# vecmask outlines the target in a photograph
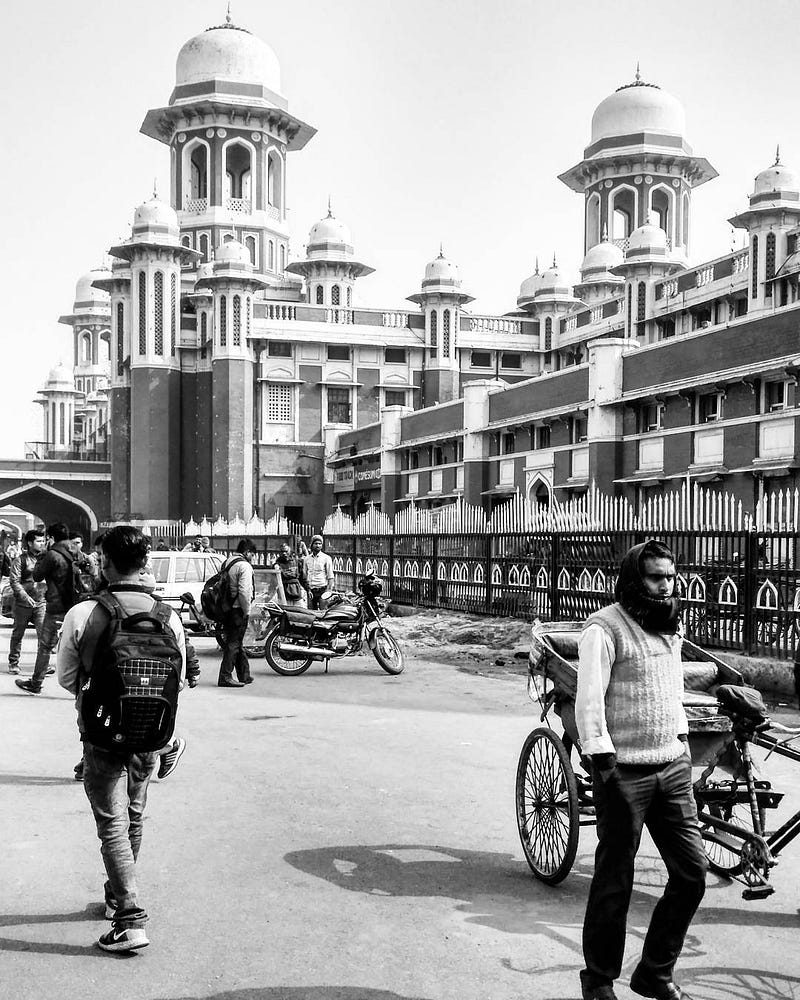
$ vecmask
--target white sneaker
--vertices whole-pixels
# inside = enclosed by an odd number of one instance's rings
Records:
[[[132,951],[143,948],[150,944],[143,928],[118,928],[113,924],[112,928],[98,939],[97,944],[103,950],[111,952],[121,952]]]

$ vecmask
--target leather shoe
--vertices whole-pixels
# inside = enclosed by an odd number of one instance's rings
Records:
[[[235,678],[231,677],[232,678],[218,680],[218,687],[227,687],[236,688],[244,686],[242,682]]]
[[[689,994],[684,991],[673,981],[653,980],[649,978],[637,968],[635,969],[630,981],[631,990],[638,995],[656,1000],[692,1000]]]
[[[244,679],[242,683],[245,685],[249,684],[253,682],[253,676],[249,676],[245,678]]]
[[[616,993],[611,985],[603,985],[592,987],[582,986],[582,1000],[618,1000]]]

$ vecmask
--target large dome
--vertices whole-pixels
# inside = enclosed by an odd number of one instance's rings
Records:
[[[777,196],[782,192],[800,192],[800,179],[795,171],[777,160],[775,164],[759,173],[755,179],[753,196],[773,194]]]
[[[335,244],[347,247],[352,247],[352,237],[349,228],[340,220],[330,214],[313,225],[309,233],[308,242],[309,247],[319,244]]]
[[[92,286],[95,280],[108,279],[111,275],[110,270],[97,268],[90,271],[81,276],[76,284],[74,304],[74,309],[91,304],[108,305],[110,297],[107,291]]]
[[[685,115],[683,107],[677,99],[657,86],[638,81],[622,87],[601,102],[596,109],[592,118],[591,143],[604,139],[646,132],[661,133],[683,136],[685,132]]]
[[[281,90],[280,66],[276,55],[266,43],[246,30],[229,23],[209,29],[187,41],[178,54],[176,65],[176,87],[214,80],[241,83],[257,84],[279,94]]]

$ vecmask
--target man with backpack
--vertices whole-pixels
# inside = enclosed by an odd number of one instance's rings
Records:
[[[256,550],[254,543],[245,537],[239,543],[235,554],[225,561],[220,572],[222,587],[219,616],[222,626],[223,653],[218,680],[219,687],[239,687],[252,682],[249,660],[243,645],[254,592],[254,579],[252,563]]]
[[[107,531],[103,543],[103,571],[109,583],[108,590],[73,606],[66,614],[57,662],[59,684],[76,696],[79,729],[84,747],[84,787],[95,818],[107,879],[105,886],[105,916],[113,921],[111,930],[101,936],[97,945],[105,951],[133,951],[149,944],[144,928],[148,916],[137,900],[136,864],[142,837],[142,820],[150,780],[160,752],[172,740],[179,691],[183,684],[186,666],[186,642],[179,614],[150,595],[139,576],[147,561],[148,543],[139,529],[123,524]]]
[[[9,580],[14,597],[13,612],[14,624],[9,647],[8,664],[8,672],[12,674],[20,674],[19,662],[23,638],[27,627],[33,622],[38,639],[40,635],[45,616],[44,583],[37,583],[33,578],[33,572],[44,553],[45,539],[43,530],[31,529],[24,534],[24,548],[11,564]]]
[[[66,524],[57,521],[45,530],[50,547],[32,571],[33,581],[46,583],[45,614],[39,635],[37,654],[32,676],[26,680],[18,678],[14,681],[20,689],[30,694],[40,694],[45,676],[55,671],[50,666],[50,657],[55,647],[65,613],[85,594],[93,591],[93,582],[88,570],[85,557],[79,554],[69,540],[70,532]]]

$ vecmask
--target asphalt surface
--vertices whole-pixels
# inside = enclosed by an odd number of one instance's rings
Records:
[[[334,662],[327,677],[317,665],[301,678],[282,678],[255,660],[253,685],[239,690],[215,688],[218,653],[202,640],[200,686],[182,695],[179,728],[190,744],[173,776],[152,784],[139,871],[140,896],[151,917],[147,930],[152,946],[132,956],[107,955],[93,944],[108,925],[99,917],[103,875],[95,829],[82,788],[71,777],[80,752],[71,698],[51,678],[38,698],[17,693],[11,675],[0,676],[0,995],[13,998],[180,1000],[562,1000],[579,997],[580,933],[595,840],[593,827],[583,828],[576,866],[562,886],[550,889],[531,878],[518,843],[514,809],[514,779],[520,744],[537,721],[521,676],[488,676],[412,653],[406,673],[396,678],[385,675],[370,656]],[[696,1000],[800,998],[800,839],[789,847],[773,878],[779,891],[767,901],[745,903],[738,886],[713,877],[679,965],[680,979]],[[664,883],[663,869],[649,841],[643,843],[631,912],[625,974],[635,966],[650,911]],[[770,777],[789,791],[780,815],[800,807],[800,773],[784,760],[769,760]],[[9,628],[0,626],[0,669],[5,670]],[[33,665],[33,643],[28,637],[22,667]],[[617,995],[631,999],[624,974]]]

